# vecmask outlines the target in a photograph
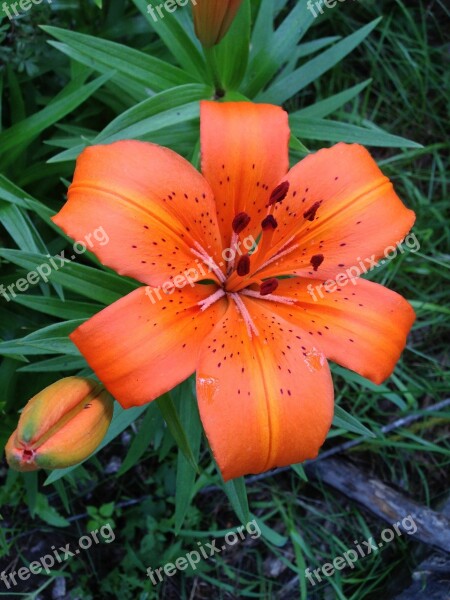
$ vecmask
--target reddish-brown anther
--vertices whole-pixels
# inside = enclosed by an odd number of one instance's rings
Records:
[[[262,283],[260,289],[260,295],[262,296],[266,296],[273,293],[278,287],[279,283],[277,278],[272,278]]]
[[[244,212],[239,212],[234,218],[232,224],[232,228],[234,232],[234,233],[239,234],[249,225],[250,221],[251,220],[249,215],[248,214]]]
[[[238,262],[237,267],[237,274],[241,277],[248,275],[250,272],[250,258],[248,254],[241,256]]]
[[[268,216],[264,218],[261,224],[263,231],[270,230],[270,229],[274,230],[278,227],[278,223],[273,215],[268,215]]]
[[[289,190],[290,184],[288,181],[284,181],[275,188],[272,192],[269,201],[269,205],[272,205],[282,201],[285,199]]]

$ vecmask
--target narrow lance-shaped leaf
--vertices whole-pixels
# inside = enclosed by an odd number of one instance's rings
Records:
[[[92,82],[77,88],[68,95],[52,102],[43,109],[17,124],[0,134],[0,146],[2,154],[0,159],[0,163],[4,168],[14,161],[19,150],[22,151],[24,145],[28,145],[43,131],[71,112],[88,98],[106,82],[109,76],[102,76]]]
[[[370,34],[380,21],[380,17],[348,36],[306,63],[287,76],[280,79],[272,85],[265,91],[257,95],[257,101],[266,102],[277,104],[282,104],[301,90],[337,64],[355,48]]]
[[[193,381],[190,379],[179,387],[179,402],[180,420],[188,438],[194,455],[194,459],[198,462],[202,433],[202,427],[198,411],[196,399],[193,387]],[[176,494],[175,501],[175,526],[176,532],[179,532],[183,524],[184,519],[190,505],[194,489],[194,484],[196,475],[196,471],[180,449],[179,451],[177,461]]]
[[[84,34],[59,28],[42,25],[42,29],[64,44],[55,46],[60,50],[72,58],[102,73],[115,74],[112,79],[127,90],[127,85],[138,85],[144,98],[145,90],[156,92],[176,86],[196,81],[196,78],[171,64],[124,45]]]

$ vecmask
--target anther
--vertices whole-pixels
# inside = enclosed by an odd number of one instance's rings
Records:
[[[278,288],[279,284],[279,283],[278,279],[274,278],[265,281],[261,284],[260,289],[260,294],[261,296],[265,296],[271,294]]]
[[[278,224],[276,220],[273,215],[267,215],[263,220],[261,224],[263,231],[270,230],[270,229],[275,230],[278,226]]]
[[[303,217],[307,220],[312,221],[314,221],[316,214],[317,211],[321,204],[321,200],[313,204],[310,208],[303,213]]]
[[[232,228],[234,233],[239,234],[249,225],[251,219],[249,215],[248,214],[244,212],[239,212],[234,218],[232,224]]]
[[[314,271],[317,271],[319,267],[322,263],[324,260],[324,255],[322,254],[319,254],[312,256],[310,260],[310,264],[312,265]]]
[[[250,258],[248,254],[242,255],[239,259],[237,266],[237,273],[240,277],[244,277],[250,273]]]
[[[289,181],[284,181],[275,188],[272,192],[269,201],[269,206],[277,203],[283,201],[286,197],[289,190],[290,185]]]

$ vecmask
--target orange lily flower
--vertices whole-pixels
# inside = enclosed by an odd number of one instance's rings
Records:
[[[367,280],[341,281],[335,292],[313,295],[308,291],[367,258],[379,259],[388,245],[403,238],[413,225],[416,215],[405,207],[366,149],[358,145],[339,144],[312,154],[288,171],[288,116],[280,107],[247,103],[217,103],[204,101],[201,105],[202,174],[176,153],[148,142],[126,141],[86,149],[79,158],[67,202],[53,220],[70,236],[79,240],[96,227],[105,227],[111,242],[94,250],[103,264],[147,284],[97,314],[72,333],[71,338],[102,382],[125,408],[150,402],[196,372],[199,412],[214,455],[225,480],[314,458],[325,439],[333,418],[333,389],[327,357],[379,384],[392,373],[415,317],[412,307],[400,295]],[[257,248],[243,248],[246,239],[257,240]],[[235,260],[231,260],[232,250],[238,248]]]
[[[209,48],[219,43],[227,33],[240,7],[242,0],[197,0],[193,5],[194,26],[196,34],[204,47]]]

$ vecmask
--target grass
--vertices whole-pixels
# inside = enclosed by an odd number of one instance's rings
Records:
[[[114,521],[117,543],[92,549],[64,564],[63,572],[22,585],[23,598],[49,598],[56,585],[70,593],[70,598],[224,598],[279,598],[368,600],[380,597],[393,598],[410,584],[412,571],[430,549],[406,536],[396,538],[381,551],[360,559],[356,564],[313,586],[304,577],[305,567],[313,570],[353,547],[354,540],[378,539],[387,524],[326,485],[290,470],[247,481],[249,508],[269,528],[265,536],[234,545],[210,561],[203,561],[191,576],[177,574],[156,588],[144,577],[147,566],[155,568],[190,552],[219,533],[240,524],[223,491],[209,487],[212,469],[207,449],[202,447],[200,462],[205,471],[195,485],[196,493],[178,537],[174,530],[177,448],[170,433],[136,443],[141,422],[137,421],[89,463],[55,486],[41,487],[44,479],[0,471],[4,484],[0,492],[1,513],[5,524],[0,540],[4,555],[0,571],[12,563],[20,567],[22,554],[33,561],[52,547],[75,541],[92,526]],[[405,150],[381,148],[371,149],[383,170],[393,181],[400,196],[418,215],[414,231],[421,250],[399,256],[373,275],[374,279],[409,298],[418,318],[400,363],[386,385],[377,387],[339,367],[333,368],[337,403],[378,436],[365,439],[341,456],[354,462],[369,478],[373,476],[437,511],[448,495],[449,451],[449,408],[427,413],[423,410],[448,396],[448,250],[449,246],[448,209],[446,110],[445,18],[449,15],[443,2],[415,2],[412,7],[398,0],[377,2],[343,3],[328,11],[308,33],[307,41],[322,36],[346,36],[381,14],[384,18],[369,38],[342,62],[286,104],[293,111],[371,78],[371,85],[329,117],[369,128],[377,127],[417,142],[423,147]],[[45,105],[60,90],[64,72],[60,55],[44,44],[35,16],[31,15],[7,34],[0,59],[11,63],[0,72],[5,90],[4,121],[11,125]],[[47,206],[55,208],[73,168],[70,163],[45,164],[55,149],[37,142],[32,146],[36,165],[29,168],[23,156],[10,164],[5,174],[29,192],[48,199]],[[55,379],[53,372],[20,373],[15,357],[5,357],[0,367],[4,387],[2,436],[12,429],[17,410],[12,398],[25,399]],[[98,130],[112,119],[117,108],[108,98],[104,109],[102,91],[72,112],[69,126],[51,132],[62,146],[75,128]],[[1,305],[1,339],[14,339],[55,321],[20,305]],[[100,29],[96,10],[87,2],[80,14],[66,10],[51,19],[66,27],[76,17],[79,31],[94,33]],[[143,24],[125,3],[118,2],[117,17],[127,15],[127,42],[139,48],[148,45]],[[359,435],[335,427],[325,446],[325,451]],[[140,459],[124,476],[116,474],[132,442]],[[384,434],[380,428],[403,416],[420,416],[414,423]],[[63,248],[43,223],[35,225],[54,253]],[[4,263],[1,282],[14,281],[22,270]],[[0,232],[2,245],[9,246],[9,235]],[[35,45],[37,52],[32,55],[26,43]],[[322,144],[307,141],[311,149]]]

